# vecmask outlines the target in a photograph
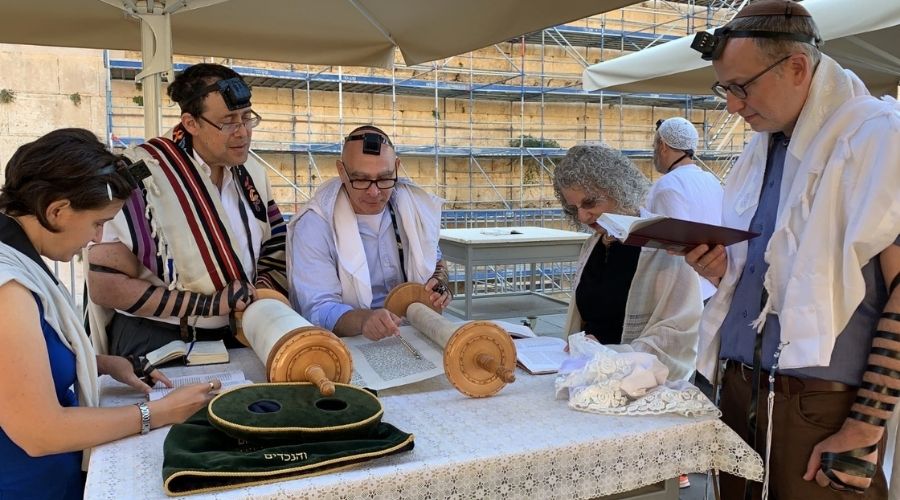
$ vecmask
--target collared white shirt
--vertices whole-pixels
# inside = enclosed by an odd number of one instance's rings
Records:
[[[722,225],[723,194],[724,190],[718,179],[711,173],[704,171],[694,164],[689,164],[677,167],[656,181],[649,192],[647,200],[647,210],[655,214],[691,221],[715,225]],[[700,278],[702,299],[706,299],[715,293],[716,287],[706,279]]]

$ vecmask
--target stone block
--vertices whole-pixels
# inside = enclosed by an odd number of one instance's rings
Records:
[[[58,57],[59,76],[59,93],[68,94],[78,93],[82,95],[99,96],[105,94],[105,70],[103,66],[102,51],[95,51],[91,56],[71,57]]]
[[[58,59],[54,54],[27,52],[23,53],[13,52],[0,52],[0,88],[12,90],[18,93],[32,93],[55,94],[60,93]]]

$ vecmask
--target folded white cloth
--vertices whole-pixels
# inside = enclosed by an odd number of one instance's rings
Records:
[[[589,338],[582,332],[569,336],[570,358],[561,365],[556,381],[556,395],[558,399],[568,397],[570,407],[576,410],[619,415],[641,415],[671,413],[678,413],[686,416],[719,415],[719,410],[695,387],[684,381],[666,382],[670,370],[652,354],[640,352],[618,352]]]

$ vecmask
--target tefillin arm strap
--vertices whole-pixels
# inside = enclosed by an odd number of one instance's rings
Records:
[[[884,427],[887,422],[886,416],[892,412],[900,395],[900,388],[888,386],[885,377],[890,381],[900,381],[900,371],[885,366],[885,362],[900,361],[900,333],[887,330],[890,324],[896,326],[900,321],[900,313],[887,311],[881,314],[881,320],[874,336],[873,346],[870,351],[869,362],[860,389],[872,393],[869,397],[858,395],[854,402],[854,407],[849,414],[849,418],[875,426]],[[847,484],[836,475],[835,471],[848,475],[870,479],[874,477],[877,471],[877,464],[862,459],[877,450],[877,442],[871,445],[842,452],[827,452],[821,454],[821,469],[831,482],[843,489],[862,494],[866,489]],[[893,294],[900,282],[900,273],[892,281],[889,288],[889,296]],[[861,411],[862,407],[874,412],[881,412],[880,416]],[[877,383],[870,380],[882,381],[885,383]]]
[[[388,203],[388,208],[393,228],[397,246],[401,273],[404,282],[408,281],[407,273],[405,269],[404,256],[404,251],[401,236],[394,209],[391,202]]]

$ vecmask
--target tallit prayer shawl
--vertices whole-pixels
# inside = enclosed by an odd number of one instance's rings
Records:
[[[0,243],[0,285],[15,281],[37,295],[42,302],[45,320],[57,333],[62,343],[75,354],[77,384],[76,391],[80,406],[95,407],[99,405],[99,388],[96,355],[79,316],[76,312],[76,306],[71,295],[62,284],[56,282],[34,261],[5,243]]]
[[[669,370],[669,380],[685,379],[693,373],[696,356],[697,331],[702,307],[699,282],[691,268],[685,264],[682,257],[669,255],[663,250],[642,248],[633,280],[627,297],[621,344],[606,346],[618,352],[642,351],[655,355]],[[577,290],[584,268],[595,246],[600,240],[600,234],[595,232],[583,245],[572,289]],[[569,335],[582,330],[582,318],[574,298],[569,303],[565,332]]]
[[[830,365],[835,341],[866,294],[861,268],[895,240],[900,230],[900,175],[897,133],[900,128],[900,107],[894,98],[876,99],[870,96],[860,80],[824,54],[811,83],[810,92],[792,135],[785,160],[782,194],[774,231],[766,249],[765,260],[770,264],[763,283],[770,298],[754,325],[761,329],[768,314],[779,315],[782,342],[789,342],[780,354],[779,367],[783,369]],[[762,185],[770,134],[757,133],[737,161],[725,187],[723,225],[746,230],[756,210]],[[704,312],[701,324],[698,370],[711,379],[719,351],[719,330],[730,305],[734,289],[746,261],[747,242],[729,246],[727,272]]]
[[[372,302],[371,279],[367,261],[358,227],[356,216],[339,177],[324,182],[305,209],[290,222],[291,227],[304,215],[310,211],[317,213],[331,226],[338,255],[337,269],[342,288],[342,302],[356,308],[370,309]],[[425,283],[432,275],[436,266],[442,200],[401,177],[394,188],[391,201],[402,229],[401,235],[404,251],[404,264],[409,282]]]
[[[257,257],[256,276],[248,276],[241,264],[235,238],[221,202],[218,190],[211,180],[194,162],[190,135],[179,124],[172,132],[172,139],[161,137],[152,139],[126,153],[132,161],[145,160],[151,173],[126,202],[123,209],[131,239],[131,248],[139,262],[160,282],[172,290],[185,290],[209,295],[223,289],[232,281],[242,280],[286,293],[284,242],[286,227],[281,212],[270,196],[265,169],[250,157],[245,165],[232,167],[225,175],[234,175],[245,199],[249,201],[248,224],[258,224],[262,230],[262,246]],[[91,331],[104,333],[112,312],[91,303]],[[99,352],[107,352],[106,335],[93,335]]]

